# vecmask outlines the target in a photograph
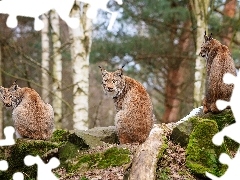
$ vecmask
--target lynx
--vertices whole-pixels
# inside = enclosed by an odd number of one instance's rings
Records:
[[[201,47],[201,51],[199,55],[205,58],[207,62],[206,67],[207,71],[206,76],[206,87],[205,96],[203,102],[203,112],[206,113],[211,112],[215,113],[219,113],[220,112],[216,106],[216,100],[220,99],[224,100],[229,101],[232,93],[233,87],[233,85],[228,85],[224,83],[223,82],[223,75],[228,72],[236,76],[236,71],[234,62],[231,56],[231,54],[227,46],[223,45],[217,40],[212,38],[212,34],[208,37],[205,31],[204,40],[205,40],[202,45]]]
[[[54,116],[54,112],[52,106],[43,102],[43,101],[37,92],[33,89],[26,87],[21,88],[15,83],[9,88],[0,87],[1,98],[5,106],[12,107],[12,117],[14,125],[16,132],[17,138],[24,137],[35,139],[40,139],[45,140],[50,138],[52,134],[54,126],[54,122],[53,120]]]
[[[117,113],[115,117],[115,124],[120,143],[120,144],[135,143],[143,143],[148,137],[153,125],[154,119],[153,108],[151,100],[149,95],[144,87],[140,83],[133,79],[127,76],[123,75],[123,68],[119,69],[114,72],[108,72],[104,69],[99,66],[101,70],[102,74],[102,85],[105,93],[111,95],[114,101]]]

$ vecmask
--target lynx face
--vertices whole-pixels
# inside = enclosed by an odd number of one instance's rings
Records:
[[[210,42],[214,39],[210,36],[212,36],[212,34],[208,37],[205,33],[204,38],[205,40],[201,46],[201,50],[199,54],[201,56],[204,58],[208,58],[208,55],[212,47],[212,42]]]
[[[0,87],[0,97],[4,105],[4,106],[8,107],[12,107],[12,96],[8,89],[9,88],[5,88],[1,86]]]
[[[114,72],[108,72],[100,67],[102,72],[102,85],[105,93],[112,96],[112,97],[116,97],[121,93],[123,89],[125,84],[122,72],[122,69],[119,69]]]
[[[16,83],[15,81],[10,88],[8,90],[11,97],[11,99],[10,97],[13,109],[16,108],[21,101],[21,98],[19,93],[19,89],[21,89]]]

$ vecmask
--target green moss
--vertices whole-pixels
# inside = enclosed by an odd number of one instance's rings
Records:
[[[190,168],[193,173],[197,175],[205,176],[205,172],[207,171],[214,174],[218,176],[222,175],[225,170],[226,170],[226,166],[223,166],[218,160],[220,154],[227,151],[225,146],[223,145],[219,147],[215,146],[212,142],[212,137],[218,132],[218,127],[217,123],[213,120],[212,120],[203,119],[198,122],[190,136],[189,142],[186,151],[187,156],[186,163],[187,167]]]
[[[218,114],[209,113],[205,114],[200,117],[196,116],[197,117],[192,117],[188,120],[192,123],[189,123],[193,126],[192,130],[198,123],[199,122],[203,120],[203,119],[207,119],[215,121],[217,124],[218,130],[220,131],[225,127],[234,123],[235,123],[235,119],[231,110],[229,109],[227,109]],[[228,151],[236,152],[238,150],[239,146],[239,144],[231,139],[230,139],[226,137],[224,139],[224,143]]]
[[[130,162],[130,151],[127,149],[126,149],[114,147],[112,148],[110,148],[105,151],[101,153],[86,154],[82,154],[77,157],[70,160],[68,160],[67,167],[65,167],[68,171],[69,172],[73,172],[80,171],[82,172],[92,168],[101,168],[99,169],[105,168],[119,166],[126,164]]]
[[[164,168],[159,169],[159,172],[158,170],[156,176],[158,180],[169,180],[169,175],[170,171],[169,167]]]
[[[42,156],[50,150],[51,150],[58,147],[58,144],[56,143],[51,142],[47,141],[37,140],[34,141],[26,139],[18,139],[15,145],[11,146],[4,147],[4,160],[8,160],[9,166],[8,170],[4,172],[0,171],[0,179],[11,179],[12,175],[16,172],[25,172],[28,176],[29,178],[36,177],[37,170],[37,166],[36,165],[30,166],[25,166],[24,161],[25,156],[30,155],[34,156],[39,155],[40,157]],[[49,159],[45,159],[46,161]]]
[[[163,143],[159,151],[158,156],[159,161],[163,155],[165,151],[168,147],[168,140],[166,136],[162,137],[163,142],[162,140],[162,144]]]
[[[67,142],[63,145],[65,146],[60,147],[59,150],[59,158],[61,162],[63,162],[67,160],[68,159],[74,158],[78,153],[79,152],[79,148],[75,145],[69,142]]]
[[[216,114],[208,113],[202,116],[203,119],[209,119],[213,120],[217,123],[218,127],[218,129],[219,131],[223,129],[225,127],[235,122],[235,119],[231,110],[229,109],[227,109],[225,110],[220,113]]]
[[[106,168],[112,166],[120,166],[122,165],[130,162],[130,156],[129,158],[130,151],[126,149],[114,147],[109,149],[103,153],[101,158],[98,164],[98,167],[101,168]]]
[[[79,180],[90,180],[88,178],[84,177],[83,177]]]
[[[69,133],[67,130],[59,129],[55,131],[54,131],[52,136],[51,141],[58,142],[60,142],[67,141]]]

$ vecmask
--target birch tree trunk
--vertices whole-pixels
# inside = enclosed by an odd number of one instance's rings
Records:
[[[74,87],[73,88],[73,105],[74,112],[73,117],[74,127],[75,129],[84,130],[88,129],[88,106],[89,84],[89,57],[92,41],[92,20],[88,19],[86,15],[87,10],[90,6],[88,4],[84,4],[77,3],[79,4],[75,4],[75,8],[73,8],[72,12],[72,16],[79,18],[80,22],[80,26],[76,29],[69,29],[70,36],[72,41],[71,48],[73,75],[72,73]]]
[[[0,139],[3,139],[3,110],[2,103],[0,103]],[[2,66],[2,52],[1,49],[2,51],[1,46],[1,42],[0,45],[0,69],[4,68]],[[0,72],[0,85],[2,85],[2,72]]]
[[[50,103],[49,96],[49,91],[48,91],[50,83],[49,82],[49,76],[46,70],[49,71],[49,60],[50,62],[49,55],[49,39],[48,34],[49,30],[49,24],[48,17],[45,15],[43,15],[42,18],[43,24],[44,22],[44,27],[41,32],[41,37],[42,37],[41,41],[42,45],[42,73],[41,77],[42,83],[42,96],[43,100],[47,103]]]
[[[204,38],[204,34],[205,30],[207,33],[207,19],[208,13],[207,13],[209,5],[209,0],[192,0],[191,3],[193,12],[197,22],[196,44],[196,56],[197,54],[195,69],[195,74],[194,93],[194,106],[197,107],[201,106],[203,97],[203,95],[205,88],[205,62],[203,58],[199,56],[201,45],[203,42]]]
[[[61,120],[62,118],[62,94],[61,90],[62,88],[61,84],[62,80],[62,56],[60,50],[61,46],[60,35],[60,31],[59,18],[58,14],[54,11],[51,11],[50,16],[52,29],[52,33],[53,53],[53,78],[52,89],[54,93],[52,105],[53,105],[54,112],[55,128],[61,128],[62,124]]]

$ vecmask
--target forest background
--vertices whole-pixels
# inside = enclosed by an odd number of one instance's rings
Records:
[[[93,20],[87,18],[86,13],[91,5],[76,1],[69,16],[79,18],[80,24],[78,29],[70,29],[54,10],[40,16],[45,25],[42,31],[34,31],[34,18],[18,17],[18,27],[13,29],[6,27],[7,14],[0,14],[0,86],[9,87],[16,80],[20,87],[26,86],[33,88],[40,94],[44,101],[49,103],[54,107],[56,128],[71,129],[86,129],[98,126],[107,126],[114,125],[115,108],[112,99],[104,94],[101,85],[101,73],[98,67],[100,65],[109,71],[113,71],[124,66],[124,74],[136,79],[144,85],[152,98],[157,123],[164,122],[175,122],[185,116],[195,107],[201,106],[205,87],[205,60],[198,56],[203,39],[204,32],[212,33],[213,37],[229,47],[237,69],[240,65],[240,26],[239,1],[235,0],[148,0],[129,0],[120,5],[114,1],[110,0],[107,6],[112,11],[117,11],[118,15],[112,29],[108,32],[107,28],[111,14],[99,9],[97,18]],[[11,111],[0,105],[0,133],[5,126],[12,125]]]

